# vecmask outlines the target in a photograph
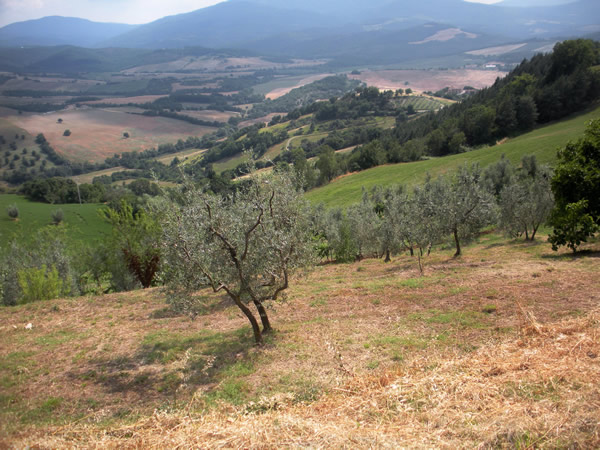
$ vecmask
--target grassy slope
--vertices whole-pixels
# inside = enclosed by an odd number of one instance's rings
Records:
[[[0,309],[0,328],[6,337],[0,341],[0,444],[49,448],[87,446],[140,448],[203,447],[426,447],[465,448],[487,443],[491,447],[598,447],[597,401],[600,395],[598,308],[600,281],[597,258],[600,242],[586,245],[596,252],[575,259],[565,251],[555,255],[545,242],[529,244],[486,233],[458,259],[451,258],[452,250],[435,250],[425,261],[425,277],[419,277],[415,259],[403,254],[388,265],[377,259],[346,265],[325,265],[291,284],[288,300],[270,312],[276,331],[263,349],[254,349],[246,319],[222,297],[207,294],[207,309],[193,322],[169,313],[159,289],[87,298],[56,300]]]
[[[483,167],[498,161],[503,154],[515,164],[519,163],[523,155],[532,154],[536,156],[539,162],[552,165],[556,159],[556,151],[570,141],[579,138],[583,134],[587,121],[600,117],[600,107],[591,111],[578,115],[557,123],[541,127],[531,132],[509,140],[500,145],[480,149],[461,154],[432,159],[411,163],[405,163],[378,167],[354,174],[345,176],[321,188],[315,189],[305,194],[312,203],[323,203],[328,206],[347,206],[360,200],[363,187],[369,188],[376,185],[407,184],[415,184],[423,181],[427,173],[436,176],[452,170],[463,164],[479,163]]]
[[[110,226],[102,220],[96,211],[103,205],[95,204],[86,204],[80,205],[76,204],[56,205],[32,202],[21,196],[10,194],[1,194],[0,199],[0,248],[7,244],[12,236],[17,236],[21,239],[27,239],[35,233],[38,229],[51,223],[51,213],[59,208],[64,211],[64,222],[71,230],[69,236],[77,240],[89,243],[100,239],[110,232]],[[19,220],[15,222],[9,218],[6,212],[7,207],[12,204],[17,204],[20,213]]]

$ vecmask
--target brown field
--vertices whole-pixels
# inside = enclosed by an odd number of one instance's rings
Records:
[[[529,244],[488,233],[466,248],[462,258],[452,259],[452,249],[435,250],[425,260],[425,276],[419,276],[416,259],[402,254],[389,264],[373,258],[352,264],[326,264],[292,283],[287,300],[269,311],[276,330],[262,349],[254,347],[246,319],[223,297],[205,293],[206,309],[193,321],[169,312],[160,289],[75,299],[56,300],[0,309],[0,374],[3,388],[0,400],[0,445],[22,448],[270,448],[293,447],[330,448],[598,448],[600,444],[600,281],[598,261],[600,242],[585,245],[586,252],[574,258],[567,250],[556,254],[543,239]]]
[[[159,117],[148,117],[126,113],[119,108],[111,109],[81,108],[43,114],[29,114],[17,115],[7,118],[14,124],[26,130],[32,135],[43,134],[57,152],[74,161],[87,161],[98,162],[116,153],[131,151],[141,151],[165,143],[172,143],[188,136],[201,136],[215,130],[214,128],[198,126],[182,121]],[[67,137],[62,134],[67,128],[73,133]],[[125,139],[122,135],[127,131],[131,138]],[[58,118],[64,119],[62,124],[57,123]]]
[[[243,70],[255,70],[280,68],[288,68],[320,65],[326,62],[322,60],[295,60],[291,63],[277,63],[268,61],[258,57],[233,58],[197,57],[187,56],[171,62],[141,66],[123,71],[130,74],[145,72],[163,72],[189,70],[218,72],[227,72]]]
[[[502,46],[492,47],[487,48],[478,50],[470,51],[466,52],[467,54],[479,56],[495,56],[505,54],[523,47],[528,44],[523,43],[522,44],[518,44]]]
[[[395,70],[365,71],[358,75],[349,75],[349,78],[361,80],[371,86],[375,86],[381,89],[403,89],[410,88],[414,91],[422,92],[427,91],[437,91],[446,87],[461,89],[465,86],[469,85],[478,89],[492,85],[498,77],[503,78],[507,73],[495,70],[453,69],[448,70]]]
[[[414,42],[410,42],[410,44],[416,45],[430,42],[434,41],[438,41],[442,42],[449,41],[457,36],[462,35],[470,39],[474,39],[478,36],[475,34],[463,31],[457,28],[451,28],[436,32],[435,34],[428,37],[421,41]]]
[[[239,113],[230,111],[223,111],[207,110],[199,111],[185,110],[180,112],[181,113],[195,118],[208,121],[212,121],[227,122],[229,118],[239,116]]]

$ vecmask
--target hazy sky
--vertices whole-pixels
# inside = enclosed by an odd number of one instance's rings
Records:
[[[191,11],[215,4],[222,0],[0,0],[0,26],[15,22],[40,18],[46,16],[55,15],[84,18],[100,22],[116,22],[134,24],[147,23],[162,17]],[[539,4],[546,1],[551,3],[557,0],[522,0],[522,4]],[[495,3],[501,0],[469,0],[481,3]]]

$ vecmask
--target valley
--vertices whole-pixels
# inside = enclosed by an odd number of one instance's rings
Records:
[[[210,0],[192,12],[181,2],[106,2],[46,0],[25,7],[0,1],[0,413],[0,448],[269,448],[599,448],[600,342],[600,3],[595,0],[420,0],[226,0]]]

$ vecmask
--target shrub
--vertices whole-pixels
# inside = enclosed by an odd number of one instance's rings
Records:
[[[19,301],[21,303],[28,303],[39,300],[47,300],[59,297],[61,293],[63,284],[59,276],[58,271],[54,265],[48,272],[46,265],[42,265],[41,268],[33,268],[23,269],[18,272],[18,280],[22,295]]]
[[[63,136],[69,136],[71,135],[71,131],[68,129],[66,129],[63,134]]]
[[[51,215],[52,219],[52,223],[56,225],[60,224],[63,221],[64,217],[64,213],[62,209],[58,209],[54,211],[53,211]]]
[[[19,216],[19,210],[16,204],[12,204],[7,207],[7,212],[8,216],[12,219],[17,219]]]

